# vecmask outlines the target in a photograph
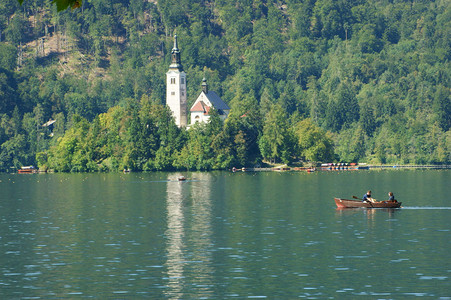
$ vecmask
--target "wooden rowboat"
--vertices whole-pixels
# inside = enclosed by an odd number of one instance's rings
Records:
[[[18,170],[19,175],[20,174],[29,174],[36,173],[39,171],[33,167],[35,166],[24,166],[22,167]]]
[[[353,200],[337,198],[334,198],[336,204],[338,208],[397,208],[401,207],[402,202],[380,201],[379,201],[372,203],[367,202],[363,202],[360,200]]]

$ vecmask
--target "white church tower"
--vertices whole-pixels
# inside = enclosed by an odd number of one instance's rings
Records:
[[[166,103],[171,110],[175,118],[175,122],[178,127],[187,127],[187,106],[186,83],[186,74],[183,70],[180,57],[180,52],[177,45],[177,34],[174,37],[174,46],[172,50],[172,61],[168,71],[166,74],[166,85],[167,89],[166,94]]]

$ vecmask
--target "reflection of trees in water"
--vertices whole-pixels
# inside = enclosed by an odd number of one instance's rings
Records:
[[[212,245],[211,210],[211,184],[212,176],[208,173],[197,173],[192,175],[195,181],[177,182],[178,174],[168,175],[167,192],[167,229],[165,233],[167,241],[167,260],[165,265],[167,269],[168,287],[166,294],[169,298],[179,299],[183,297],[183,290],[190,289],[190,297],[198,298],[211,296],[213,292],[208,288],[213,285],[210,276],[213,272],[211,265],[212,258],[210,249]],[[187,203],[192,204],[187,207]],[[190,278],[188,283],[186,278]],[[191,249],[188,253],[187,249]]]
[[[192,285],[196,286],[200,286],[196,292],[196,297],[205,297],[209,298],[213,295],[213,291],[209,289],[213,284],[211,276],[213,272],[212,264],[212,234],[213,236],[212,223],[211,183],[213,176],[209,173],[197,173],[192,177],[196,177],[199,181],[192,182],[190,187],[192,200],[191,215],[191,222],[187,228],[187,242],[192,250],[191,259],[194,263],[190,265],[190,272],[194,275]]]

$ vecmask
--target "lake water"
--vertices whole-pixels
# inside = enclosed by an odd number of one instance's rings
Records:
[[[365,171],[321,172],[292,172],[232,173],[226,172],[182,173],[190,180],[178,183],[177,178],[181,173],[119,174],[0,174],[0,299],[70,299],[74,298],[125,299],[147,298],[156,299],[290,299],[297,298],[320,299],[335,298],[346,299],[360,297],[386,299],[416,298],[451,299],[451,170],[371,170]],[[399,209],[336,209],[333,197],[349,198],[353,195],[361,197],[370,188],[375,198],[386,199],[390,190],[405,207]]]

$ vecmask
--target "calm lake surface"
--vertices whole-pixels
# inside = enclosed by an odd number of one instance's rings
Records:
[[[410,298],[451,299],[451,170],[368,170],[370,171],[260,173],[198,172],[183,172],[190,180],[178,183],[179,173],[121,174],[0,174],[0,299],[71,299],[75,298],[126,299],[146,298],[157,299],[232,299],[260,298],[277,299],[306,298],[310,299],[353,298],[401,299]],[[362,195],[370,188],[375,198],[385,199],[391,190],[404,207],[400,209],[356,209],[336,210],[333,196],[345,198]]]

